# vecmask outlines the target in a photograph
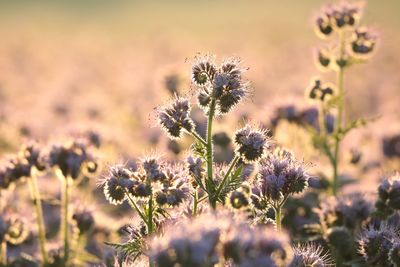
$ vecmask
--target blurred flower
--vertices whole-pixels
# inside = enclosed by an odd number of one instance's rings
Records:
[[[391,227],[385,225],[381,225],[379,229],[370,228],[363,231],[360,238],[358,242],[360,247],[359,251],[366,261],[368,266],[393,266],[390,260],[389,254],[394,245],[399,242],[399,236],[397,231]]]
[[[76,221],[76,226],[77,226],[79,230],[79,234],[84,234],[88,232],[89,230],[93,228],[95,223],[93,214],[92,213],[92,212],[86,209],[77,209],[74,213],[72,217],[73,220]]]
[[[55,167],[59,169],[64,177],[70,177],[73,179],[79,178],[81,174],[92,174],[97,171],[98,164],[96,158],[92,153],[90,149],[90,145],[83,140],[73,140],[63,143],[55,144],[51,146],[48,157],[49,164],[51,167]]]
[[[389,158],[396,157],[400,157],[400,134],[396,134],[398,135],[388,136],[384,137],[382,141],[382,149],[385,156]]]
[[[320,79],[317,79],[313,80],[308,90],[307,89],[308,95],[308,97],[311,99],[322,101],[322,102],[328,100],[334,93],[334,86],[330,84],[325,83],[323,84]]]
[[[372,53],[376,45],[378,39],[377,35],[367,28],[359,28],[355,30],[351,45],[352,52],[357,55],[366,55]]]
[[[396,211],[396,210],[400,210],[400,173],[396,173],[388,177],[385,177],[381,182],[378,188],[378,198],[375,205],[379,213],[385,218]]]

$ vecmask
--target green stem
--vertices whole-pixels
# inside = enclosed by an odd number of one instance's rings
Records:
[[[197,209],[199,201],[198,198],[198,191],[196,187],[195,190],[193,198],[193,206],[192,215],[194,218],[197,214]]]
[[[275,212],[275,216],[276,228],[278,232],[281,232],[282,227],[281,224],[281,219],[282,221],[281,214],[281,206],[277,205],[279,206],[274,207]]]
[[[225,184],[237,162],[240,158],[240,157],[236,155],[232,160],[228,169],[223,179],[219,185],[216,191],[215,196],[215,200],[217,200],[219,196],[219,195],[224,187]]]
[[[334,153],[333,158],[334,156],[333,165],[333,174],[332,193],[335,197],[337,195],[339,179],[339,169],[338,171],[339,166],[340,142],[341,142],[340,131],[343,123],[344,107],[344,67],[340,66],[337,72],[337,84],[339,99],[337,120],[335,126],[335,134]],[[345,51],[345,34],[342,30],[340,33],[340,56],[339,54],[340,59],[343,59]]]
[[[190,133],[193,137],[205,146],[207,146],[207,142],[194,130],[193,129]]]
[[[0,265],[3,266],[7,266],[7,244],[5,240],[3,240],[0,245]]]
[[[46,264],[47,262],[46,243],[45,228],[43,216],[43,211],[41,201],[40,193],[38,188],[38,184],[36,175],[33,171],[29,180],[28,178],[29,189],[30,187],[31,198],[33,202],[35,209],[36,220],[38,232],[39,245],[41,253],[43,264]]]
[[[212,134],[212,129],[213,119],[215,114],[215,110],[216,104],[215,99],[212,99],[210,105],[208,117],[207,132],[207,143],[206,147],[207,157],[207,176],[209,181],[213,181],[213,155]],[[211,193],[209,196],[210,205],[211,204],[213,209],[217,208],[216,207],[216,202],[213,201],[213,196]]]
[[[67,266],[69,258],[69,204],[70,184],[71,182],[69,177],[67,176],[62,179],[63,183],[62,190],[63,190],[62,195],[62,230],[63,234],[64,254],[64,262]]]
[[[125,195],[127,196],[128,200],[131,205],[136,211],[139,215],[143,221],[143,222],[147,224],[147,220],[145,215],[144,214],[139,208],[136,204],[135,202],[131,197],[128,191],[125,188]]]
[[[148,205],[148,232],[150,236],[153,232],[153,196],[151,193]]]

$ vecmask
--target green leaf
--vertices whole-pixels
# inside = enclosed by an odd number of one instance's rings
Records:
[[[229,192],[231,192],[239,188],[242,184],[242,177],[243,169],[244,169],[242,164],[232,172],[226,182],[221,192],[218,197],[219,201],[223,202]]]
[[[375,117],[371,118],[360,118],[352,120],[351,122],[347,124],[344,128],[340,129],[338,135],[337,133],[337,138],[342,138],[348,133],[352,130],[357,128],[362,127],[373,121],[377,120],[380,117]]]
[[[197,141],[191,145],[191,150],[193,154],[197,157],[199,157],[205,160],[206,162],[207,154],[206,148],[201,142]]]
[[[128,241],[124,243],[119,243],[121,244],[115,243],[105,242],[105,244],[110,246],[122,252],[125,256],[136,257],[143,253],[142,252],[142,251],[144,247],[144,240],[141,238],[136,238],[138,239],[133,239]]]

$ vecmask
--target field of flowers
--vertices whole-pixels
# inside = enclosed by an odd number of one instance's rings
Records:
[[[45,267],[67,266],[234,267],[400,267],[400,62],[398,0],[377,1],[262,1],[195,1],[115,2],[86,0],[81,2],[21,1],[0,3],[0,140],[0,266]]]

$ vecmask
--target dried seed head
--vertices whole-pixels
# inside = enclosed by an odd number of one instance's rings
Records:
[[[265,130],[252,129],[249,124],[245,126],[245,127],[239,130],[235,134],[234,140],[236,147],[236,152],[241,158],[247,162],[252,162],[260,160],[263,156],[265,152],[269,145],[269,140]]]
[[[190,116],[190,110],[191,110],[189,101],[186,99],[177,97],[172,104],[168,105],[157,110],[157,115],[159,122],[162,127],[172,139],[179,138],[182,136],[183,130],[190,132],[194,129],[194,124]]]

